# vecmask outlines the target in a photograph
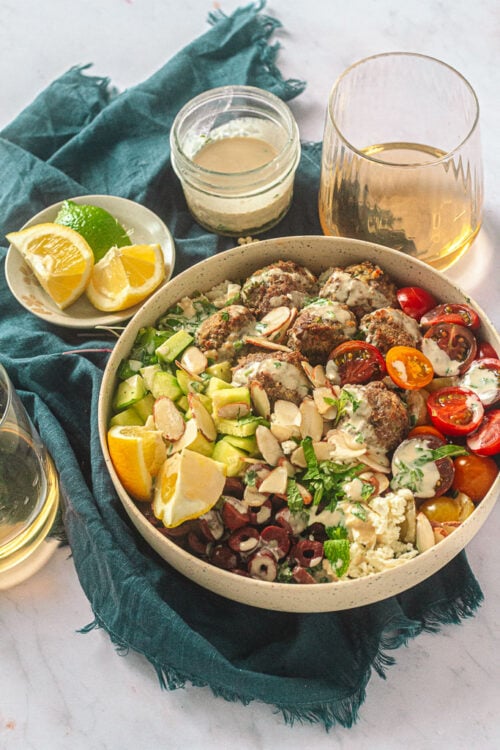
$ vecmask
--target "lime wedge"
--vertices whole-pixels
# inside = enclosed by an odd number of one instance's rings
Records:
[[[122,247],[131,244],[131,240],[123,226],[111,214],[101,207],[83,204],[78,204],[70,200],[65,200],[56,216],[55,223],[69,227],[82,235],[92,249],[96,263],[100,260],[111,247]]]

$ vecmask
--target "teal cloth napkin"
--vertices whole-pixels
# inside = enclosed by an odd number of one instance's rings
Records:
[[[0,250],[0,361],[4,364],[56,462],[64,493],[64,523],[79,579],[96,617],[83,631],[102,626],[120,650],[132,649],[144,655],[156,670],[162,685],[171,689],[186,685],[209,686],[216,695],[246,703],[257,699],[278,709],[286,721],[321,722],[327,729],[336,723],[349,726],[356,720],[372,671],[382,674],[393,659],[390,653],[423,630],[435,630],[473,615],[483,596],[463,553],[432,578],[401,595],[373,605],[339,613],[291,614],[260,610],[235,603],[198,587],[159,559],[131,527],[114,490],[102,458],[97,431],[97,400],[106,353],[111,343],[95,333],[86,339],[42,321],[22,309],[5,285],[5,247]],[[71,69],[52,84],[0,134],[0,239],[50,203],[79,194],[108,193],[139,201],[158,213],[172,229],[177,249],[176,273],[234,243],[203,231],[191,218],[169,161],[168,132],[175,114],[186,101],[202,91],[223,84],[249,84],[266,88],[286,100],[302,92],[303,82],[283,79],[275,63],[278,47],[269,40],[279,21],[262,14],[262,4],[241,8],[228,17],[219,12],[210,15],[212,27],[147,80],[117,96],[106,79],[91,76],[82,68]],[[321,144],[304,144],[292,209],[283,222],[266,236],[321,234],[316,208]]]

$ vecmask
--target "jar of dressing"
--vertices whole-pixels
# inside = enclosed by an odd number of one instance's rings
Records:
[[[181,182],[189,210],[197,222],[210,231],[230,236],[252,235],[262,233],[280,221],[288,211],[292,199],[294,178],[300,157],[300,143],[297,125],[287,105],[271,93],[252,86],[224,86],[207,91],[188,102],[177,114],[171,130],[170,141],[172,166]]]

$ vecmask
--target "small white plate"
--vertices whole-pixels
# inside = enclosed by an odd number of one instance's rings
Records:
[[[22,306],[38,317],[56,325],[72,328],[90,328],[103,325],[110,326],[130,319],[145,301],[117,313],[104,313],[95,309],[84,294],[74,303],[64,310],[60,310],[42,288],[18,251],[10,245],[5,266],[6,279],[12,293]],[[159,244],[163,252],[165,263],[165,283],[171,278],[175,260],[175,248],[172,236],[163,221],[149,209],[135,202],[121,197],[102,195],[85,195],[67,198],[77,203],[97,206],[106,210],[116,218],[129,234],[133,244]],[[31,218],[22,228],[45,222],[54,222],[63,200],[46,208]]]

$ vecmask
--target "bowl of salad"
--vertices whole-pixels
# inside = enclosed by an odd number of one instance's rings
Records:
[[[455,557],[478,532],[494,506],[500,486],[497,461],[500,448],[500,339],[482,309],[439,272],[417,260],[387,248],[351,239],[308,236],[265,240],[242,245],[197,264],[170,281],[143,305],[118,340],[104,373],[99,403],[99,427],[102,449],[114,486],[133,525],[160,557],[190,579],[222,596],[253,606],[284,611],[313,612],[349,609],[396,595],[426,579]]]

